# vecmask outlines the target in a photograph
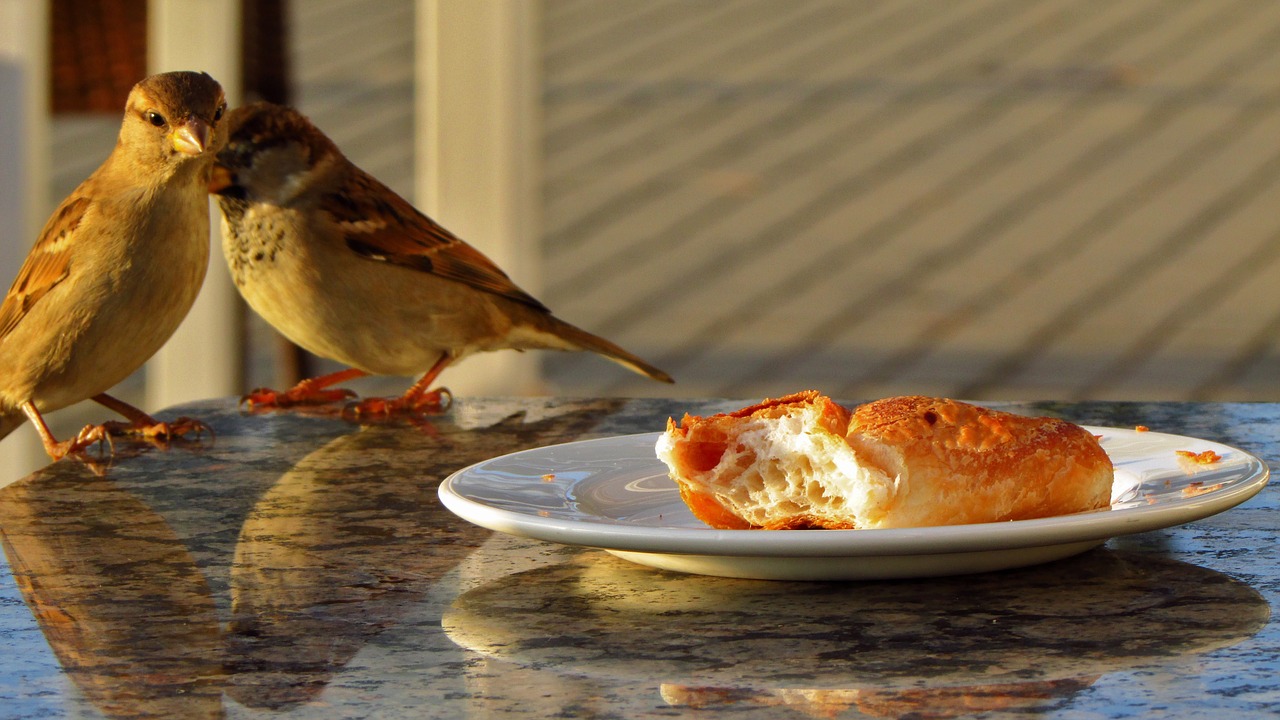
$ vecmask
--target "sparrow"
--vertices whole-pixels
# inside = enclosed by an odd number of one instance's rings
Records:
[[[166,438],[208,429],[191,418],[180,418],[172,424],[159,422],[143,411],[105,393],[144,364],[175,331],[194,302],[207,270],[210,238],[207,186],[213,158],[224,142],[226,103],[221,85],[206,73],[174,72],[149,76],[136,84],[128,95],[118,141],[106,160],[61,203],[49,218],[0,306],[0,439],[29,419],[41,437],[46,452],[55,461],[121,433]],[[41,415],[90,398],[128,420],[86,426],[74,439],[58,442]]]
[[[431,388],[443,369],[479,351],[540,349],[594,352],[660,382],[672,382],[672,377],[615,344],[556,318],[547,307],[517,286],[496,264],[347,159],[332,140],[294,108],[261,102],[234,109],[228,116],[228,142],[217,158],[209,187],[222,211],[223,252],[236,286],[250,307],[288,339],[313,354],[346,365],[348,369],[304,380],[285,392],[256,389],[243,398],[251,407],[330,403],[355,395],[332,385],[364,375],[422,375],[407,392],[397,398],[371,398],[347,407],[356,414],[437,411],[447,406],[448,390]]]

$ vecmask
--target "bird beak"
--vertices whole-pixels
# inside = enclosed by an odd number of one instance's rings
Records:
[[[235,183],[235,179],[231,171],[223,165],[215,164],[212,168],[208,185],[208,192],[212,194],[222,194],[226,189],[232,187]]]
[[[170,136],[173,147],[177,152],[192,156],[198,156],[204,152],[210,135],[210,126],[201,119],[193,117],[175,127]]]

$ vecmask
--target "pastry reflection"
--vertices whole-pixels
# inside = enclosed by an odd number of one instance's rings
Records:
[[[1248,585],[1203,568],[1150,555],[1097,550],[1076,558],[1028,569],[968,577],[858,584],[762,582],[655,572],[597,552],[581,552],[574,561],[506,577],[460,596],[442,619],[453,642],[490,658],[488,683],[503,682],[492,674],[497,661],[564,674],[633,682],[652,677],[664,702],[682,707],[787,708],[809,715],[944,718],[1004,709],[1045,710],[1066,702],[1104,674],[1204,653],[1241,642],[1260,630],[1270,618],[1267,603]]]
[[[187,549],[168,524],[148,505],[113,481],[74,463],[57,463],[28,480],[0,489],[0,537],[16,581],[55,656],[89,703],[109,718],[222,718],[222,688],[225,681],[219,625],[210,588]]]
[[[662,699],[671,706],[695,708],[726,706],[791,709],[811,717],[834,718],[842,716],[884,718],[912,718],[916,720],[939,720],[970,716],[979,713],[1028,711],[1041,712],[1059,705],[1093,683],[1096,677],[950,687],[886,689],[797,689],[753,690],[730,688],[714,688],[665,683],[660,688]]]
[[[233,616],[228,631],[229,694],[245,706],[280,710],[309,701],[373,638],[401,621],[437,580],[485,540],[491,533],[455,517],[440,506],[435,492],[441,479],[456,469],[501,454],[584,434],[620,402],[585,402],[573,411],[531,421],[520,413],[488,427],[464,428],[455,417],[433,418],[430,438],[405,445],[403,424],[370,425],[332,440],[298,462],[259,499],[241,528],[229,577]],[[415,468],[411,474],[390,474],[387,467]]]

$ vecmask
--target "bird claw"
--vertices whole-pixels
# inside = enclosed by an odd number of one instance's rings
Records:
[[[104,477],[111,467],[115,454],[115,447],[109,432],[100,425],[86,425],[74,438],[59,442],[42,434],[46,452],[54,463],[70,457],[78,461],[88,468],[95,476]],[[101,447],[95,458],[86,451],[94,445],[106,443],[109,448],[108,452],[102,452]]]
[[[426,392],[403,396],[396,398],[372,398],[347,404],[343,409],[344,419],[355,420],[371,417],[388,417],[400,414],[410,415],[439,414],[444,412],[452,405],[453,399],[452,393],[446,388],[442,387]]]
[[[140,438],[158,447],[168,447],[170,442],[192,433],[199,437],[206,434],[213,439],[214,433],[211,427],[199,420],[184,416],[171,422],[157,421],[124,422],[120,421],[110,421],[95,425],[87,425],[73,438],[45,448],[54,461],[69,457],[79,460],[98,476],[104,475],[119,454],[113,438],[120,437]],[[95,445],[99,445],[99,450],[95,457],[87,451]],[[107,446],[106,450],[101,449],[103,444]]]
[[[148,423],[133,423],[114,421],[104,423],[100,426],[109,436],[122,436],[139,437],[147,440],[167,442],[194,433],[197,439],[206,434],[212,439],[215,435],[211,427],[199,420],[182,415],[171,422],[159,421]]]
[[[194,433],[197,440],[206,435],[212,440],[216,437],[212,428],[205,423],[197,419],[185,416],[180,416],[171,423],[159,423],[167,426],[168,438],[182,437]]]
[[[101,445],[105,443],[109,449],[106,455],[114,455],[115,448],[110,431],[103,425],[86,425],[74,438],[58,443],[51,448],[47,448],[50,455],[55,461],[70,455],[83,455],[91,446],[99,445],[99,457],[103,456]]]
[[[356,393],[345,388],[325,389],[311,388],[300,385],[283,392],[277,391],[267,388],[258,388],[240,398],[240,405],[247,405],[250,411],[274,408],[286,408],[301,405],[320,405],[334,403],[357,397]]]

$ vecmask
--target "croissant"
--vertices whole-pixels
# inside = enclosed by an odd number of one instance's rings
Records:
[[[1022,416],[948,399],[913,396],[888,398],[859,406],[852,412],[816,391],[805,391],[710,417],[686,416],[678,424],[671,418],[655,449],[694,515],[716,529],[877,529],[984,523],[1055,516],[1110,507],[1113,464],[1093,434],[1079,426],[1056,418]]]

